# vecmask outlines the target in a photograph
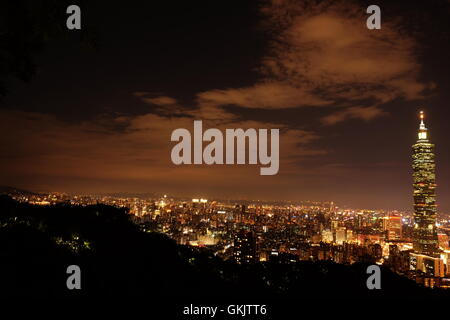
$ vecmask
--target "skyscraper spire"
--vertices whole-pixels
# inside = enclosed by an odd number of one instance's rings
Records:
[[[424,123],[424,111],[421,110],[420,113],[420,121],[421,119],[420,125],[420,129],[426,129]]]
[[[424,120],[424,111],[420,111],[420,123],[418,135],[419,140],[427,140],[427,128],[425,127]]]

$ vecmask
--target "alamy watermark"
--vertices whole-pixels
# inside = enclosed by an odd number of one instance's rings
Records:
[[[67,7],[66,12],[66,13],[71,15],[66,19],[66,27],[70,30],[80,30],[81,28],[81,10],[79,6],[77,5],[71,5]]]
[[[381,29],[381,10],[379,6],[377,5],[371,5],[367,8],[366,13],[368,14],[372,14],[367,18],[366,23],[366,25],[368,29],[372,30],[377,29]]]
[[[71,265],[67,267],[66,272],[69,276],[66,281],[66,285],[69,290],[73,290],[75,289],[80,290],[81,288],[81,270],[79,266],[77,265]]]
[[[377,289],[381,289],[381,270],[379,266],[377,265],[371,265],[367,267],[366,273],[371,275],[367,278],[366,285],[369,290]]]
[[[71,15],[66,19],[66,27],[70,30],[81,30],[81,8],[77,5],[73,5],[67,6],[66,13]],[[367,28],[371,30],[377,29],[381,29],[381,8],[377,5],[371,5],[366,9],[366,13],[371,15],[367,18],[366,23]]]
[[[203,132],[203,125],[201,120],[194,120],[194,126],[193,139],[190,131],[184,128],[179,128],[174,130],[171,135],[171,141],[179,142],[173,148],[171,152],[171,159],[173,163],[177,165],[186,164],[205,164],[209,165],[214,164],[225,165],[242,164],[260,164],[267,167],[260,168],[260,175],[274,175],[278,173],[279,169],[279,129],[270,129],[270,138],[268,129],[261,129],[257,130],[252,128],[246,130],[240,129],[226,129],[224,136],[221,130],[214,128],[210,128]],[[209,142],[204,149],[203,142]],[[270,155],[269,152],[269,139],[270,141]],[[225,150],[224,147],[224,138],[225,140]]]

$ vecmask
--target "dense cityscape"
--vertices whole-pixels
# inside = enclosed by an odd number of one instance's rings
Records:
[[[278,261],[282,263],[292,263],[303,260],[329,260],[342,264],[351,264],[357,262],[375,263],[386,266],[395,272],[430,287],[449,288],[450,274],[450,249],[449,244],[450,218],[442,214],[436,219],[433,146],[428,139],[422,112],[418,143],[413,146],[414,192],[415,214],[410,212],[341,208],[332,202],[267,203],[257,201],[228,201],[204,199],[179,199],[167,195],[148,197],[126,196],[72,195],[61,193],[38,194],[15,191],[9,193],[15,200],[37,205],[51,205],[64,203],[83,206],[101,204],[125,208],[143,232],[159,232],[167,234],[179,244],[206,248],[225,260],[232,259],[240,264],[270,261]]]
[[[72,196],[62,193],[51,193],[46,195],[15,195],[16,200],[25,201],[33,204],[46,205],[61,203],[69,203],[75,205],[90,205],[99,203],[128,208],[133,220],[145,231],[166,233],[180,244],[210,248],[218,255],[226,259],[234,259],[240,263],[274,260],[287,263],[302,260],[332,260],[338,263],[349,264],[360,261],[387,265],[395,271],[406,276],[414,276],[410,263],[410,255],[413,251],[413,238],[414,220],[410,212],[373,210],[342,209],[332,203],[274,204],[263,204],[255,203],[241,204],[203,199],[177,200],[164,195],[158,199],[131,198],[107,196]],[[449,217],[442,217],[437,221],[439,245],[443,262],[446,266],[450,253],[449,243],[450,221]],[[439,277],[445,277],[442,272]]]

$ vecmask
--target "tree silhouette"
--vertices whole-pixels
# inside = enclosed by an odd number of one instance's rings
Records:
[[[7,82],[13,79],[17,79],[28,82],[32,79],[36,72],[35,56],[45,48],[50,42],[73,37],[81,44],[91,47],[97,47],[98,41],[96,29],[91,26],[82,29],[76,32],[68,32],[66,25],[67,14],[66,13],[66,8],[73,3],[67,0],[17,0],[13,1],[0,1],[0,96],[7,94]],[[90,2],[82,0],[76,3],[84,8],[88,6]]]

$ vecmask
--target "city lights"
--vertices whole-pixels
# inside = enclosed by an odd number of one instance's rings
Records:
[[[129,210],[129,217],[145,232],[161,232],[167,234],[179,244],[199,248],[207,248],[223,259],[232,260],[239,264],[267,263],[276,261],[289,264],[305,260],[319,261],[328,260],[343,264],[366,262],[387,266],[394,271],[428,286],[440,286],[446,279],[450,252],[449,237],[446,233],[450,228],[450,218],[444,215],[438,220],[436,215],[434,145],[430,143],[427,129],[424,123],[424,113],[420,112],[419,138],[413,148],[414,212],[408,212],[338,207],[334,202],[322,202],[300,201],[296,203],[273,203],[257,201],[236,202],[198,197],[190,199],[175,198],[165,194],[155,198],[87,195],[70,195],[63,193],[13,195],[16,200],[38,205],[51,205],[62,203],[85,206],[101,203]],[[77,252],[90,249],[90,242],[75,236],[67,239],[55,238],[56,243]]]

